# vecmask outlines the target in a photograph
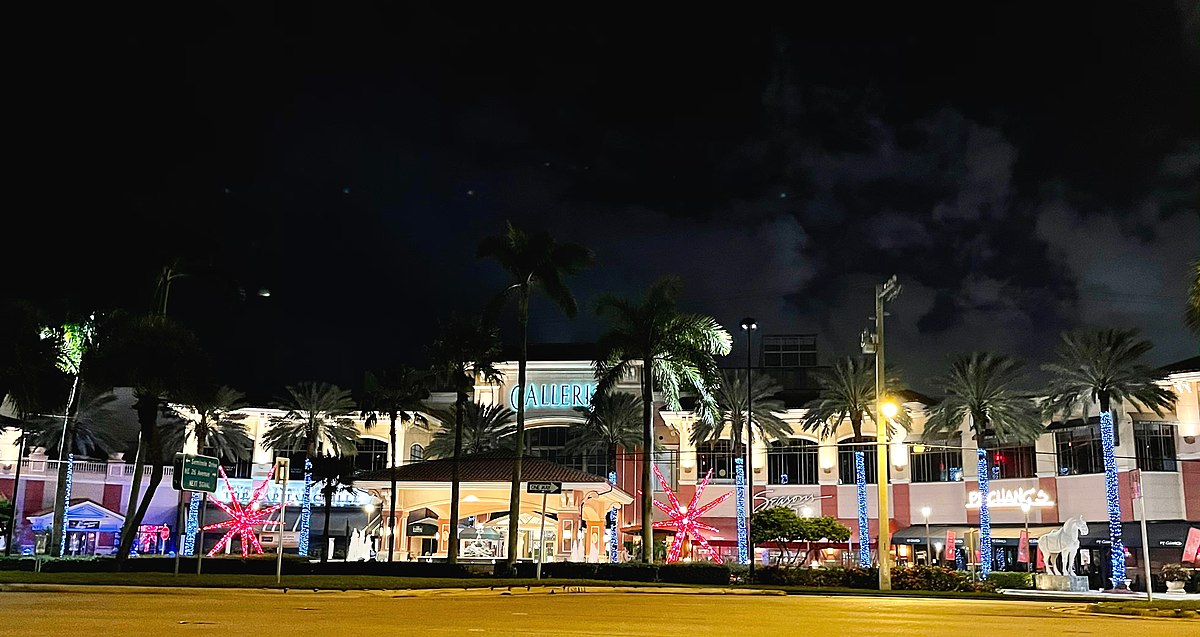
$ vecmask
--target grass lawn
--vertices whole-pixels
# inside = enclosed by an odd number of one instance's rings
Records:
[[[1173,617],[1179,617],[1195,619],[1200,618],[1200,600],[1181,600],[1157,599],[1153,601],[1137,600],[1093,603],[1089,605],[1088,610],[1095,613],[1144,616]]]

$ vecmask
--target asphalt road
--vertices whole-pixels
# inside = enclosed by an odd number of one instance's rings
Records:
[[[230,635],[332,637],[476,635],[567,636],[579,635],[611,637],[642,636],[687,637],[765,635],[869,636],[1102,635],[1126,634],[1149,637],[1186,634],[1194,624],[1187,620],[1129,618],[1078,614],[1079,605],[1026,602],[892,598],[795,596],[786,597],[584,593],[500,595],[491,591],[399,597],[397,592],[296,592],[195,589],[185,591],[141,592],[0,592],[0,636],[95,635],[101,637],[195,635],[222,637]]]

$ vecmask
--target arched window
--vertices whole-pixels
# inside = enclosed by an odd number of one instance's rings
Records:
[[[698,467],[697,480],[702,480],[712,469],[712,481],[731,481],[735,479],[734,466],[734,449],[731,440],[705,441],[697,445],[697,463]]]
[[[877,480],[877,453],[876,438],[867,436],[849,438],[839,442],[838,458],[839,466],[839,484],[856,485],[855,452],[860,451],[864,453],[865,469],[865,479],[868,484],[874,484]]]
[[[411,445],[409,456],[410,462],[420,462],[424,460],[425,454],[425,449],[421,444],[415,443]]]
[[[791,438],[771,442],[767,452],[768,484],[799,484],[812,485],[818,483],[818,445],[814,442],[802,439]]]
[[[356,441],[357,452],[354,459],[354,466],[357,471],[372,471],[387,468],[388,464],[388,444],[381,440],[366,438],[362,438]]]

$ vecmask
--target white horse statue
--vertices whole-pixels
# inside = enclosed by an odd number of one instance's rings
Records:
[[[1069,519],[1064,523],[1062,528],[1042,535],[1038,541],[1038,550],[1042,555],[1048,575],[1075,576],[1075,560],[1079,550],[1080,543],[1079,535],[1088,535],[1089,531],[1085,519],[1080,515]],[[1061,555],[1063,559],[1063,569],[1058,569],[1055,559]]]

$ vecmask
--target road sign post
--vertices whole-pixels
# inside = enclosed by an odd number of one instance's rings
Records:
[[[177,540],[175,554],[174,574],[178,576],[185,531],[185,517],[183,512],[184,492],[200,492],[206,494],[216,492],[220,463],[218,458],[209,456],[190,454],[176,453],[173,460],[172,487],[178,491]]]
[[[274,477],[276,484],[281,484],[280,509],[278,528],[278,536],[276,578],[276,583],[280,584],[284,546],[286,499],[287,501],[287,484],[290,471],[290,458],[284,457],[275,458]]]
[[[1131,488],[1133,499],[1138,505],[1140,512],[1140,524],[1143,568],[1145,576],[1145,583],[1148,601],[1153,601],[1153,596],[1150,560],[1144,497],[1141,468],[1130,471]]]
[[[527,482],[527,493],[542,494],[541,519],[538,541],[538,558],[536,570],[536,578],[540,581],[545,552],[544,531],[546,512],[547,496],[550,494],[560,494],[562,491],[562,482]]]

